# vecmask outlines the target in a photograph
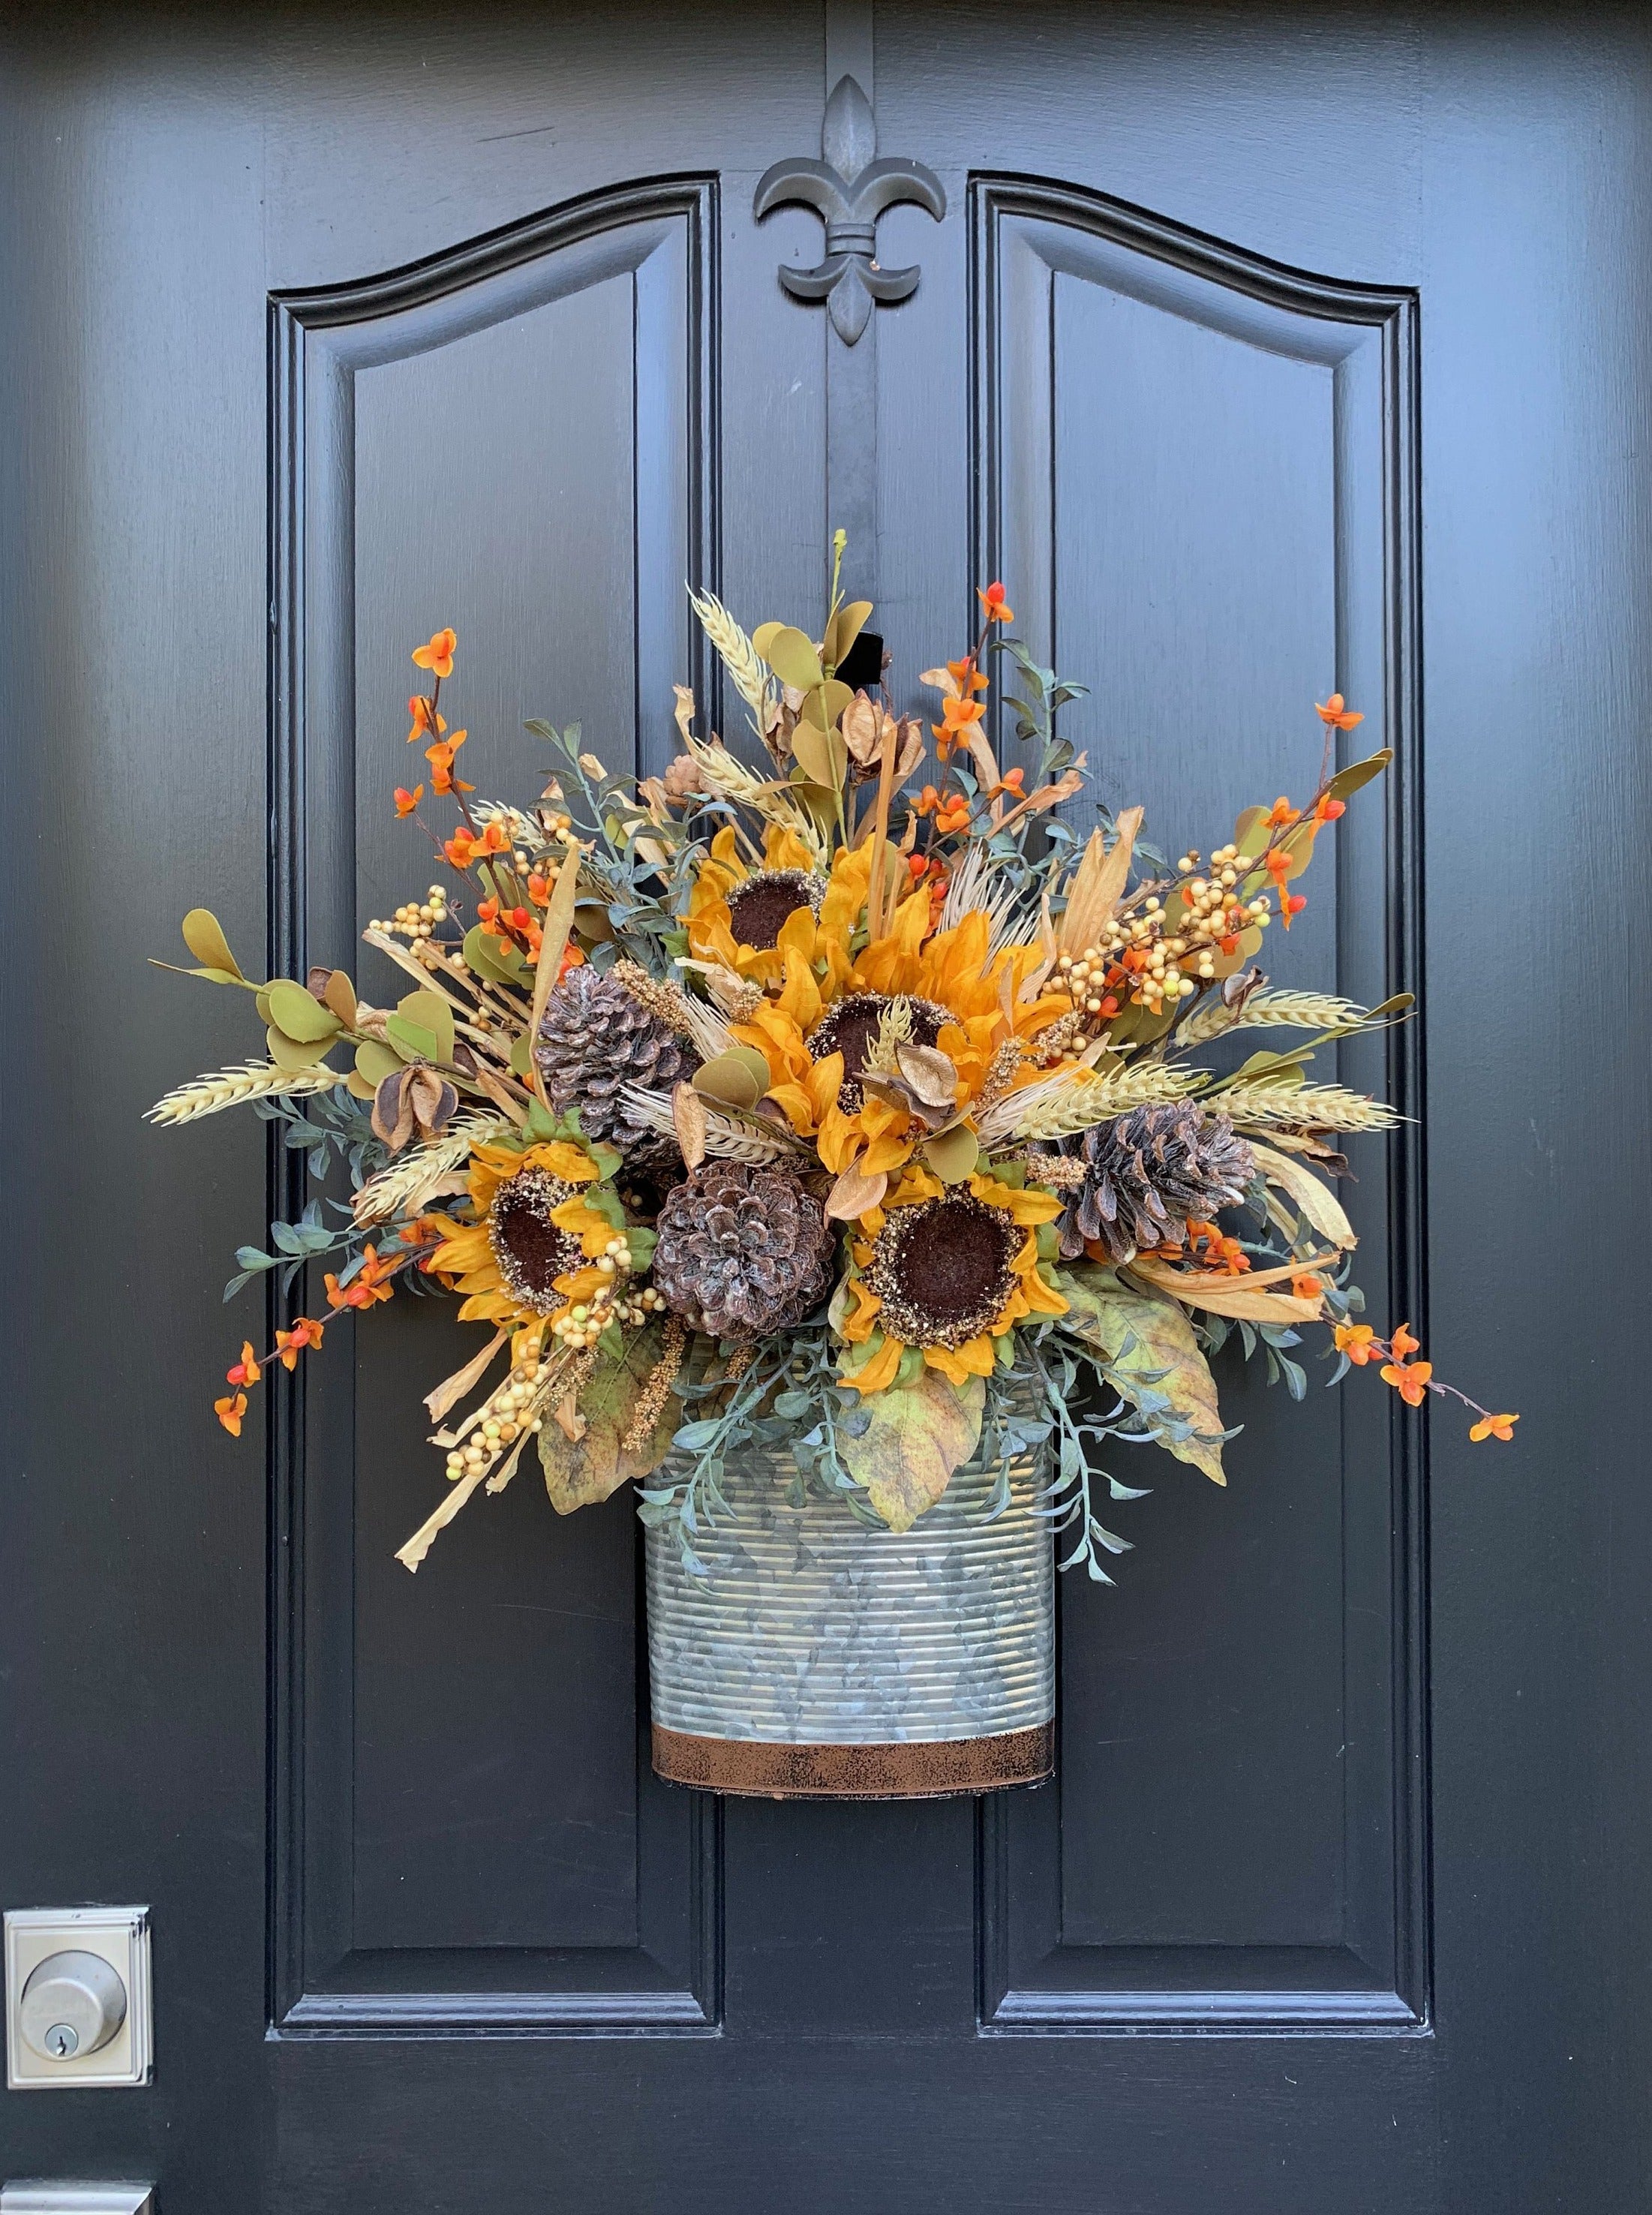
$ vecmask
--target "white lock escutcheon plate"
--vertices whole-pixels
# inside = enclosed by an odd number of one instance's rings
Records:
[[[149,1920],[145,1908],[87,1908],[9,1911],[4,1917],[6,1991],[7,2084],[11,2089],[143,2085],[150,2080],[151,2053]]]

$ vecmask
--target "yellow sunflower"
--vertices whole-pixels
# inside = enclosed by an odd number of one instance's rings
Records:
[[[767,985],[785,973],[785,958],[778,945],[786,923],[800,917],[807,923],[811,951],[814,923],[829,887],[815,869],[810,850],[795,832],[772,824],[766,830],[762,866],[754,868],[741,856],[736,831],[726,826],[717,833],[696,873],[685,920],[691,951],[699,960],[715,961]]]
[[[471,1157],[467,1188],[474,1220],[466,1224],[441,1212],[425,1218],[425,1228],[437,1238],[427,1267],[463,1296],[461,1320],[482,1320],[516,1328],[560,1317],[578,1300],[589,1300],[606,1276],[591,1264],[614,1236],[613,1224],[584,1201],[578,1188],[597,1181],[601,1173],[589,1156],[574,1144],[555,1140],[522,1149],[502,1144],[477,1146]]]
[[[866,1349],[856,1362],[844,1361],[841,1382],[866,1396],[893,1385],[910,1348],[958,1387],[971,1375],[988,1376],[995,1365],[996,1341],[1028,1316],[1063,1315],[1068,1304],[1040,1273],[1037,1229],[1061,1214],[1061,1197],[1042,1190],[1023,1190],[978,1172],[960,1186],[947,1187],[917,1166],[909,1166],[884,1205],[860,1217],[852,1253],[856,1272],[847,1281],[854,1306],[841,1326],[847,1347]]]
[[[813,1136],[823,1164],[836,1175],[855,1161],[868,1176],[891,1171],[905,1162],[928,1132],[906,1108],[862,1091],[859,1080],[884,1010],[900,1002],[912,1040],[945,1054],[957,1077],[954,1115],[983,1093],[1001,1047],[1053,1022],[1071,1004],[1064,996],[1019,998],[1024,984],[1044,957],[1040,946],[1014,946],[990,954],[988,918],[977,911],[951,930],[931,937],[927,892],[915,891],[897,908],[891,933],[852,956],[850,942],[864,906],[871,842],[837,859],[819,916],[793,914],[781,927],[774,953],[785,981],[734,1033],[764,1054],[771,1071],[770,1095],[800,1136]],[[1001,1068],[994,1085],[999,1092],[1023,1078],[1019,1070],[1005,1081]]]

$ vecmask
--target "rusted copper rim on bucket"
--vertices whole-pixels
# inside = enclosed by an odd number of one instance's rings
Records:
[[[652,1726],[652,1763],[657,1774],[673,1782],[737,1796],[785,1798],[912,1799],[961,1796],[1042,1781],[1054,1773],[1055,1725],[1048,1724],[975,1739],[860,1744],[800,1743],[711,1738]]]

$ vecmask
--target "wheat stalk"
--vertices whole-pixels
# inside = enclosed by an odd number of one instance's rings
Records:
[[[357,1224],[382,1222],[418,1212],[466,1161],[475,1146],[515,1128],[501,1116],[474,1114],[456,1118],[443,1133],[382,1169],[358,1189],[351,1203]]]
[[[272,1062],[250,1062],[241,1066],[206,1074],[172,1090],[145,1112],[145,1120],[170,1127],[254,1099],[274,1096],[295,1097],[319,1093],[345,1083],[348,1074],[318,1063],[299,1071],[286,1070]]]
[[[766,819],[792,831],[808,848],[814,865],[823,868],[827,851],[818,829],[806,810],[791,797],[789,786],[766,779],[740,762],[719,741],[702,740],[684,731],[688,746],[707,783],[720,796],[741,804]]]
[[[783,1163],[795,1163],[806,1148],[775,1126],[762,1126],[720,1112],[707,1104],[704,1145],[707,1155],[740,1161],[754,1167]],[[669,1096],[639,1086],[627,1086],[622,1095],[631,1120],[676,1142],[676,1134]]]
[[[760,736],[762,733],[768,701],[768,673],[752,641],[736,618],[713,593],[696,592],[690,586],[689,598],[706,635],[719,655],[737,690],[752,712]]]
[[[1212,1104],[1231,1118],[1235,1126],[1280,1124],[1306,1128],[1350,1132],[1387,1130],[1404,1120],[1387,1104],[1339,1086],[1297,1086],[1257,1083],[1232,1087],[1213,1096]]]
[[[1208,1081],[1208,1072],[1161,1063],[1150,1063],[1110,1071],[1060,1070],[1007,1095],[988,1110],[976,1126],[983,1144],[996,1144],[1013,1140],[1049,1140],[1076,1134],[1141,1105],[1162,1103],[1184,1098]]]
[[[1238,1009],[1229,1009],[1215,997],[1180,1025],[1177,1035],[1178,1044],[1190,1046],[1206,1043],[1235,1028],[1282,1028],[1339,1034],[1356,1032],[1368,1020],[1370,1011],[1359,1003],[1337,996],[1301,991],[1263,991],[1251,994]]]

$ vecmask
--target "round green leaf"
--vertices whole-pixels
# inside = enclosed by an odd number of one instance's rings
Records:
[[[768,1063],[761,1051],[748,1045],[737,1044],[730,1049],[726,1058],[738,1059],[745,1065],[760,1085],[763,1093],[767,1092],[772,1081]]]
[[[263,997],[267,1003],[270,1022],[292,1040],[303,1042],[315,1042],[333,1037],[340,1028],[340,1018],[332,1009],[313,997],[304,987],[291,980],[277,979],[269,984]]]
[[[394,1074],[404,1065],[399,1056],[389,1046],[376,1040],[368,1040],[358,1046],[356,1053],[356,1072],[371,1091],[387,1077]]]
[[[428,990],[419,990],[405,997],[398,1004],[398,1015],[405,1021],[433,1035],[437,1049],[431,1058],[449,1064],[452,1058],[454,1042],[453,1015],[450,1005],[441,995]]]
[[[979,1143],[976,1134],[962,1124],[930,1139],[923,1150],[929,1166],[945,1185],[962,1183],[975,1171],[979,1157]]]
[[[743,1110],[754,1108],[767,1089],[768,1080],[766,1063],[761,1084],[751,1067],[734,1052],[718,1056],[702,1065],[693,1078],[694,1088],[701,1096],[721,1105]]]
[[[815,646],[800,629],[782,624],[768,641],[767,647],[759,649],[781,682],[800,690],[809,691],[823,684],[823,672]]]
[[[245,981],[216,915],[205,908],[194,908],[183,919],[181,929],[185,942],[197,960],[210,970],[227,972],[231,979]]]
[[[419,1024],[409,1022],[397,1014],[388,1018],[385,1026],[387,1037],[406,1058],[433,1061],[440,1059],[437,1040],[434,1033]]]
[[[325,1040],[296,1040],[275,1025],[272,1023],[266,1031],[270,1057],[280,1068],[292,1072],[307,1069],[323,1058],[328,1041]]]

